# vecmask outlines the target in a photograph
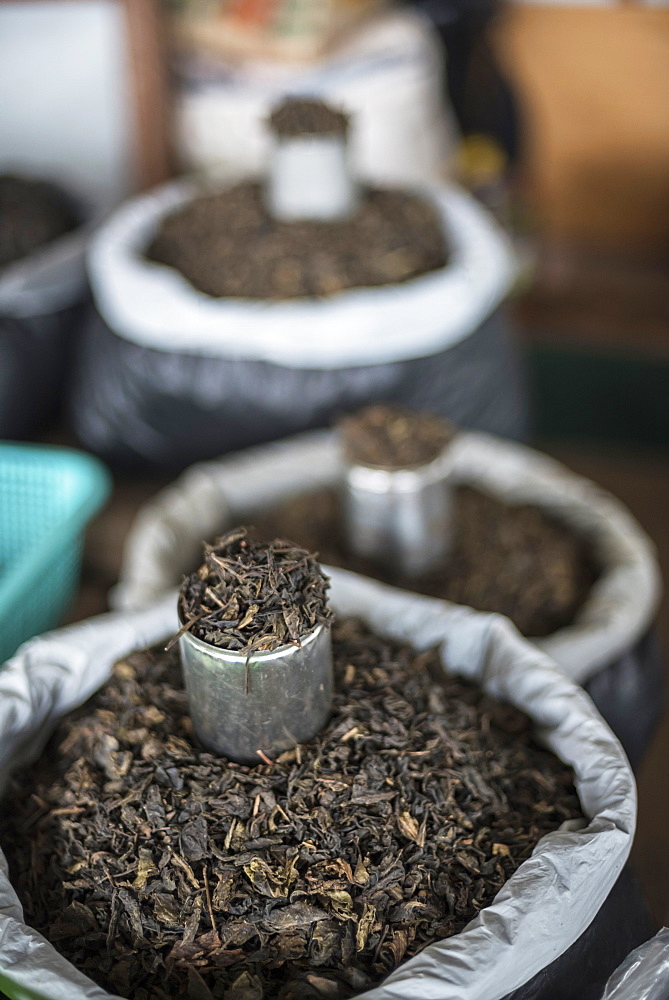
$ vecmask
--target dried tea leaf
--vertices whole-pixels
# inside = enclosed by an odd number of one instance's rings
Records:
[[[405,929],[393,931],[389,942],[389,946],[392,952],[392,962],[393,968],[402,962],[408,946],[409,940],[409,934]]]
[[[492,843],[492,854],[495,856],[504,856],[509,857],[511,854],[510,848],[506,844],[498,843]]]
[[[419,827],[417,822],[410,812],[405,810],[398,816],[397,823],[398,827],[402,835],[408,839],[418,843]]]
[[[353,902],[350,893],[344,890],[336,889],[331,889],[317,893],[319,898],[333,915],[338,919],[343,920],[356,920],[353,910]]]
[[[358,886],[365,886],[369,879],[369,872],[362,859],[359,857],[356,864],[353,880]]]
[[[227,873],[221,873],[212,897],[212,902],[214,910],[226,910],[229,901],[233,893],[235,885],[234,875]]]
[[[67,907],[50,925],[48,933],[51,940],[58,941],[70,937],[77,937],[98,929],[97,921],[93,912],[86,906],[74,900]]]
[[[197,862],[209,856],[207,822],[203,815],[199,815],[193,820],[185,825],[181,832],[180,839],[181,847],[184,857],[190,862]]]
[[[356,880],[349,862],[342,858],[336,858],[329,867],[334,869],[344,875],[349,882],[354,883]]]
[[[139,944],[144,938],[141,911],[138,902],[125,888],[118,889],[118,898],[127,917],[130,930],[135,942]]]
[[[133,883],[134,889],[143,889],[151,877],[158,874],[158,869],[154,863],[151,850],[144,848],[139,848],[138,855],[137,873]]]
[[[240,631],[252,623],[259,609],[258,604],[251,604],[244,615],[239,621],[237,627]]]
[[[270,915],[263,920],[262,924],[263,928],[273,933],[282,933],[293,930],[309,928],[318,921],[328,919],[328,913],[324,910],[305,902],[298,902],[287,906],[273,909]]]
[[[342,984],[336,980],[312,974],[306,975],[306,981],[316,992],[319,997],[328,998],[338,998],[342,996]]]
[[[189,881],[193,887],[199,890],[201,887],[191,867],[181,855],[174,851],[172,853],[172,860],[186,875]]]
[[[187,994],[188,1000],[215,1000],[214,995],[209,988],[200,974],[193,966],[188,969],[188,979]]]
[[[248,972],[244,972],[237,977],[225,995],[225,1000],[263,1000],[264,991],[261,983],[258,977]]]
[[[376,907],[365,901],[364,906],[363,913],[358,922],[356,929],[356,950],[359,952],[365,948],[370,933],[373,926],[376,921]]]
[[[250,882],[262,893],[272,898],[278,895],[285,895],[277,885],[273,877],[272,871],[268,864],[261,859],[257,857],[251,860],[248,864],[243,866],[243,869]]]
[[[161,923],[176,927],[180,927],[180,908],[174,898],[165,894],[160,894],[156,896],[153,912],[155,919]]]

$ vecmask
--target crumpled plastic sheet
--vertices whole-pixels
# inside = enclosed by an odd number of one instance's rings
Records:
[[[602,1000],[669,1000],[669,928],[664,927],[655,936],[633,951],[615,972],[609,980],[602,996]]]
[[[7,266],[0,271],[0,316],[29,317],[53,313],[72,305],[81,299],[86,286],[85,262],[85,252],[88,236],[87,227],[81,227],[61,237],[25,258]]]
[[[433,199],[442,216],[451,253],[445,268],[404,283],[371,289],[350,289],[325,298],[276,301],[217,299],[198,291],[176,270],[144,259],[142,255],[162,217],[197,194],[198,188],[193,181],[179,181],[129,201],[102,226],[91,243],[88,259],[88,272],[95,303],[104,321],[116,334],[136,344],[161,351],[249,361],[263,361],[290,368],[327,370],[384,364],[433,355],[453,346],[476,329],[507,295],[516,267],[509,241],[488,213],[468,194],[450,185],[425,187],[425,194]]]
[[[601,668],[624,653],[648,631],[660,598],[661,580],[653,544],[623,504],[590,481],[576,475],[557,462],[529,448],[487,435],[462,431],[454,443],[453,481],[473,485],[507,501],[535,503],[590,538],[603,569],[575,623],[533,643],[551,656],[568,675],[582,685]],[[342,458],[336,434],[320,431],[191,467],[140,511],[126,541],[119,583],[111,596],[114,607],[131,609],[147,605],[176,584],[197,562],[203,538],[211,538],[225,528],[252,520],[255,513],[295,495],[339,483],[342,478]]]
[[[539,738],[573,768],[587,826],[571,823],[541,839],[530,859],[523,863],[490,905],[459,934],[430,946],[387,978],[382,985],[363,994],[369,1000],[497,1000],[529,980],[580,937],[607,898],[629,854],[636,820],[636,790],[631,770],[619,744],[586,697],[545,655],[532,648],[505,619],[403,592],[341,570],[325,568],[332,580],[331,600],[337,614],[360,616],[374,629],[422,648],[437,646],[445,668],[480,682],[491,694],[516,704],[533,718]],[[12,768],[36,755],[59,716],[84,701],[108,676],[114,661],[132,650],[162,640],[177,629],[175,592],[151,608],[135,613],[112,613],[27,642],[0,673],[0,782],[5,783]],[[46,1000],[100,1000],[107,995],[79,973],[42,937],[22,922],[22,910],[1,861],[0,870],[0,986],[10,997],[25,996],[30,989]]]

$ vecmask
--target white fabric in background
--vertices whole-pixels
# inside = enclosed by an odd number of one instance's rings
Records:
[[[178,92],[176,101],[177,143],[181,158],[188,169],[212,169],[220,166],[241,173],[265,170],[271,143],[266,121],[274,105],[287,95],[317,96],[342,108],[352,116],[351,147],[353,167],[363,177],[390,184],[413,184],[442,178],[456,146],[456,121],[445,99],[443,51],[433,26],[415,13],[404,10],[377,17],[353,31],[328,56],[306,63],[259,60],[181,60],[177,65]]]
[[[544,837],[488,907],[459,934],[430,946],[387,978],[384,984],[362,995],[367,1000],[497,1000],[524,983],[569,948],[591,923],[616,881],[630,851],[636,819],[636,792],[632,773],[620,745],[584,694],[498,615],[483,615],[443,602],[398,591],[344,571],[326,569],[332,580],[331,602],[337,614],[360,616],[378,631],[425,648],[437,645],[445,668],[480,682],[489,692],[518,706],[534,719],[538,737],[573,768],[587,826],[574,830],[574,823]],[[57,718],[85,700],[108,676],[115,661],[130,651],[161,640],[177,630],[176,594],[172,593],[144,612],[110,614],[34,639],[24,645],[0,673],[0,785],[5,785],[11,768],[37,753]],[[23,923],[21,906],[8,880],[6,862],[0,852],[0,983],[4,989],[31,991],[48,1000],[102,1000],[108,995],[75,970],[45,939]]]

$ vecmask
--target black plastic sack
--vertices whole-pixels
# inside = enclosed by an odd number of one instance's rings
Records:
[[[32,436],[52,419],[62,402],[64,388],[71,368],[74,343],[85,309],[84,305],[76,305],[51,313],[24,317],[0,316],[0,438],[23,439]]]
[[[85,233],[80,229],[61,237],[27,257],[8,266],[0,272],[0,438],[20,439],[32,436],[50,420],[62,402],[71,367],[74,343],[85,312],[86,283],[84,261]]]
[[[472,334],[438,355],[379,365],[325,370],[284,367],[263,361],[235,360],[147,348],[115,334],[96,311],[91,315],[81,346],[71,402],[71,417],[80,441],[115,465],[179,470],[196,461],[329,424],[339,415],[378,400],[391,401],[449,417],[464,427],[486,430],[517,439],[526,438],[528,415],[526,387],[519,352],[503,310],[497,310]]]
[[[506,995],[502,1000],[600,1000],[608,978],[630,951],[646,940],[655,930],[653,920],[639,884],[631,868],[627,864],[594,920],[577,941],[558,958],[520,988]]]
[[[665,692],[665,676],[662,652],[657,629],[653,626],[639,642],[622,655],[606,664],[584,686],[601,714],[621,741],[632,767],[636,771],[649,747],[664,708]]]

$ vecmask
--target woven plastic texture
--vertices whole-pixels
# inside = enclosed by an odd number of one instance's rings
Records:
[[[72,600],[79,575],[84,531],[88,522],[108,496],[110,479],[105,468],[98,460],[82,453],[66,449],[2,443],[0,447],[0,662],[4,662],[24,640],[57,625]]]

